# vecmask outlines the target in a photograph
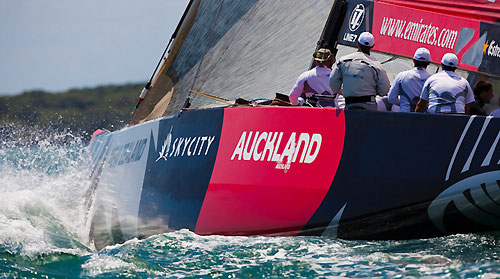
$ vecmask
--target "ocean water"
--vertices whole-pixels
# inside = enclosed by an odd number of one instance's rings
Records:
[[[97,251],[89,243],[84,228],[85,209],[82,198],[89,184],[88,180],[89,170],[85,168],[86,156],[85,141],[68,133],[63,133],[22,143],[13,137],[0,141],[0,278],[339,278],[500,278],[500,233],[466,234],[440,238],[402,241],[351,241],[313,237],[245,237],[199,236],[187,230],[158,235],[145,239],[135,239]],[[43,133],[34,130],[32,134]]]

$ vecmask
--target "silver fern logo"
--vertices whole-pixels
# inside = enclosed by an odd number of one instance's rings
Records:
[[[443,220],[445,211],[448,205],[453,202],[459,212],[468,219],[472,220],[478,223],[489,227],[500,228],[500,190],[499,183],[500,171],[494,171],[473,176],[456,183],[444,191],[432,201],[428,208],[428,216],[436,227],[444,233],[447,233]]]
[[[455,183],[441,193],[432,201],[427,210],[428,216],[436,227],[444,233],[447,233],[444,223],[444,216],[446,208],[452,203],[463,216],[479,224],[494,228],[500,228],[500,170],[491,170],[492,167],[498,168],[500,162],[495,155],[500,138],[500,132],[497,125],[489,125],[492,119],[490,116],[483,119],[472,116],[466,125],[458,142],[449,164],[445,177],[445,181],[449,181],[458,176],[465,176],[467,177]],[[457,154],[463,149],[468,150],[469,146],[463,142],[466,137],[475,138],[476,141],[465,162],[457,159]],[[496,138],[492,141],[487,137],[483,142],[483,136],[489,131],[497,134]],[[482,168],[488,168],[488,171],[477,174]],[[482,126],[478,134],[477,124]],[[488,150],[488,152],[477,152],[478,149],[483,150]],[[469,129],[475,126],[476,124],[476,129]],[[468,173],[473,174],[468,177]]]
[[[167,160],[172,140],[172,132],[173,128],[172,126],[165,140],[163,146],[162,144],[162,149],[160,153],[159,151],[159,156],[156,160],[157,163],[160,159],[162,159]]]

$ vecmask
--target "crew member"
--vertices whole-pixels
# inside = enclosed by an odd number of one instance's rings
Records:
[[[321,48],[313,54],[315,66],[314,68],[301,74],[298,78],[294,86],[289,95],[289,98],[292,105],[303,105],[304,99],[300,97],[304,92],[306,97],[310,97],[315,94],[328,95],[334,95],[334,94],[329,85],[329,79],[331,71],[331,68],[334,62],[334,57],[329,49]]]
[[[426,81],[431,75],[426,69],[431,61],[430,51],[425,48],[417,48],[413,57],[414,68],[410,70],[402,72],[397,75],[389,92],[388,101],[395,105],[400,105],[400,112],[414,112],[418,101],[419,101],[423,86]]]
[[[332,72],[330,79],[330,85],[334,93],[340,93],[342,88],[342,93],[345,98],[346,105],[346,109],[377,110],[376,100],[375,95],[385,96],[390,88],[390,83],[386,72],[380,63],[374,57],[370,56],[370,52],[374,45],[374,38],[372,34],[368,32],[362,32],[357,41],[358,51],[349,55],[340,58],[335,69]]]
[[[490,113],[490,116],[496,117],[500,117],[500,108],[498,108],[494,110]],[[498,100],[499,106],[500,104],[500,97]]]
[[[490,82],[482,80],[478,80],[473,89],[474,97],[476,102],[471,103],[470,112],[471,115],[479,115],[486,116],[487,114],[483,106],[490,103],[492,98],[494,97],[492,84]]]
[[[419,102],[417,104],[416,111],[418,112],[443,113],[470,114],[470,105],[474,100],[474,95],[468,81],[455,72],[458,66],[458,59],[456,55],[452,53],[446,53],[442,58],[441,63],[442,71],[433,75],[427,79],[422,90]]]
[[[377,110],[380,111],[386,111],[399,112],[400,110],[399,106],[394,104],[390,103],[386,95],[382,97],[380,96],[376,96],[376,100]]]

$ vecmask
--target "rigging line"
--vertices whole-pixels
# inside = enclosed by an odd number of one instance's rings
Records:
[[[170,39],[159,60],[153,72],[153,73],[150,78],[148,84],[151,84],[152,81],[161,63],[165,57],[165,55],[175,36],[173,35]]]
[[[206,93],[202,93],[213,98],[218,98],[216,99],[222,100],[228,102],[230,102],[230,100],[217,96],[210,94]],[[194,92],[192,93],[197,93],[198,91],[191,90],[189,90]]]
[[[205,98],[201,96],[193,96],[193,102],[196,102],[196,106],[200,106],[199,107],[193,108],[190,107],[186,108],[182,108],[183,110],[185,109],[194,110],[210,108],[215,107],[226,107],[230,106],[224,103],[214,102],[215,101],[208,98]]]
[[[222,0],[220,5],[215,19],[210,32],[209,38],[202,57],[200,63],[198,64],[198,68],[197,70],[191,86],[191,89],[193,89],[203,62],[205,56],[210,45],[212,39],[216,24],[220,15],[224,2],[224,0]],[[195,92],[193,90],[189,90],[189,91],[188,95],[186,99],[189,99],[191,95],[191,92]]]
[[[181,28],[187,15],[189,12],[193,3],[193,0],[190,0],[174,32],[171,36],[171,37],[156,66],[149,80],[141,92],[133,113],[137,110],[139,106],[146,96],[151,86],[152,82],[153,79],[161,63],[165,57],[165,55],[174,39],[177,37],[177,34]]]
[[[397,58],[398,57],[394,56],[390,58],[389,59],[382,62],[380,63],[383,64],[396,60]]]
[[[164,58],[166,53],[170,46],[172,42],[175,37],[176,33],[174,33],[171,37],[158,62],[149,80],[141,92],[139,98],[135,107],[135,111],[136,110],[144,99],[148,92],[151,86],[152,81],[160,65]]]
[[[207,98],[212,99],[216,101],[220,102],[233,106],[234,104],[229,102],[225,99],[218,97],[207,94],[192,90],[189,90],[190,94],[191,92]]]

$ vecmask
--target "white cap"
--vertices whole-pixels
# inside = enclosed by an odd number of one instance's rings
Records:
[[[428,49],[424,48],[418,48],[415,52],[414,56],[413,57],[414,60],[419,61],[427,62],[431,62],[430,52]]]
[[[359,35],[358,42],[362,45],[372,47],[374,46],[374,39],[373,35],[369,32],[364,32]]]
[[[452,67],[457,68],[458,66],[458,59],[456,55],[452,53],[447,53],[443,55],[441,62],[443,65]]]

